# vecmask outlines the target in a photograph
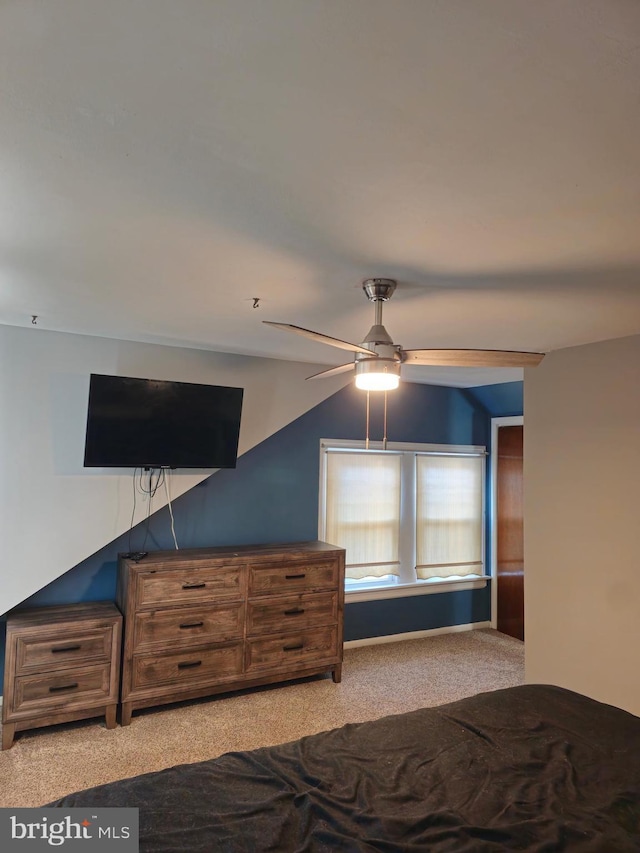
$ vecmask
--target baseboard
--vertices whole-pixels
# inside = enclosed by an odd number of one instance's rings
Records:
[[[396,634],[379,636],[347,641],[344,644],[344,648],[354,648],[371,645],[395,642],[430,637],[444,634],[475,630],[487,629],[491,627],[490,621],[482,621],[484,622],[469,623],[463,624]]]

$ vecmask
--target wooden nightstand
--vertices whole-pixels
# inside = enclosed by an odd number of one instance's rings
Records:
[[[6,655],[2,715],[2,750],[10,748],[18,731],[104,715],[107,728],[115,728],[119,686],[119,669],[122,627],[122,614],[112,602],[86,603],[34,608],[17,611],[7,617]]]

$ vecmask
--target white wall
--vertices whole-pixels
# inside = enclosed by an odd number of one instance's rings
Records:
[[[0,325],[0,526],[2,565],[0,591],[0,615],[10,609],[124,532],[130,525],[132,506],[132,470],[83,469],[83,458],[89,378],[91,372],[138,377],[237,386],[245,388],[239,450],[242,454],[338,390],[350,380],[344,377],[305,383],[304,378],[320,370],[322,366],[122,341]],[[172,477],[172,496],[176,498],[212,472],[176,472]],[[144,517],[147,508],[139,499],[136,523]],[[164,495],[157,493],[152,509],[156,510],[164,504]]]
[[[525,437],[525,653],[527,682],[555,683],[640,715],[640,335],[550,353],[537,369],[526,371],[524,387]]]

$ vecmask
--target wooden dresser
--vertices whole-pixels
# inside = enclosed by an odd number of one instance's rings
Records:
[[[104,715],[107,729],[115,727],[118,698],[122,616],[112,602],[93,602],[88,603],[32,608],[14,612],[7,617],[6,653],[2,715],[2,749],[10,749],[17,731]]]
[[[125,620],[122,668],[121,725],[128,725],[136,709],[327,672],[331,672],[335,682],[340,681],[343,650],[344,550],[321,541],[261,546],[247,546],[151,552],[138,561],[123,554],[119,560],[117,600]]]

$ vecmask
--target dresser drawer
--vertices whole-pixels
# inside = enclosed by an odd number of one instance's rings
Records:
[[[212,603],[205,608],[195,607],[174,608],[163,610],[142,611],[137,614],[134,630],[134,646],[136,651],[155,646],[170,647],[178,645],[204,644],[242,638],[243,631],[244,601],[233,601],[220,604]]]
[[[155,687],[159,685],[176,685],[200,683],[204,685],[226,680],[230,677],[242,674],[243,644],[239,643],[212,648],[184,650],[166,655],[136,655],[133,662],[132,683],[133,689]]]
[[[40,671],[57,669],[79,663],[88,663],[96,661],[110,661],[113,639],[113,625],[85,630],[71,630],[62,637],[60,631],[47,635],[16,635],[16,675],[25,674],[36,669]]]
[[[223,598],[240,598],[243,593],[243,567],[214,565],[195,565],[182,568],[177,570],[140,572],[137,576],[136,598],[135,603],[137,608],[144,608],[219,600]]]
[[[301,667],[308,663],[312,664],[321,661],[330,661],[337,655],[338,643],[335,627],[315,628],[314,629],[247,641],[247,665],[246,670],[248,674],[265,669],[273,670],[281,669],[286,672],[291,667]]]
[[[271,565],[249,565],[249,595],[279,594],[310,589],[335,589],[338,582],[338,568],[335,561],[325,562],[306,562]]]
[[[100,665],[71,668],[67,670],[38,675],[19,676],[15,681],[13,714],[40,712],[60,707],[71,710],[76,705],[85,707],[93,703],[98,705],[109,700],[110,663]]]
[[[247,634],[252,635],[305,629],[314,626],[331,625],[337,621],[337,593],[333,592],[305,593],[292,596],[258,598],[249,601],[247,609]]]

